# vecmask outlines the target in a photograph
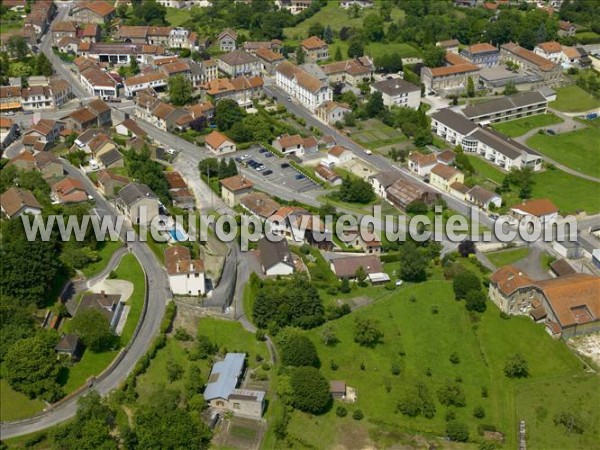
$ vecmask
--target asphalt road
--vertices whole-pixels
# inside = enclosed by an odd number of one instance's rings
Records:
[[[102,395],[107,394],[118,387],[131,371],[137,362],[146,352],[154,337],[158,333],[167,302],[171,296],[165,272],[153,253],[145,243],[134,241],[129,243],[131,251],[136,257],[142,266],[146,274],[148,282],[147,289],[147,311],[142,321],[137,335],[122,359],[113,369],[109,375],[94,384],[93,389]],[[56,425],[73,417],[76,412],[78,395],[37,416],[19,421],[2,423],[0,429],[0,438],[5,439],[42,430]],[[109,216],[115,218],[118,213],[95,189],[90,180],[77,169],[64,162],[65,170],[72,176],[82,181],[96,202],[96,209]],[[125,233],[134,229],[127,225],[121,233]]]

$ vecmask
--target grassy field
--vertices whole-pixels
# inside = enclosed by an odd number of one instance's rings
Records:
[[[420,51],[416,48],[406,43],[379,43],[374,42],[368,44],[365,49],[365,53],[373,58],[378,56],[384,53],[398,53],[402,58],[417,57],[421,55]]]
[[[134,286],[134,291],[131,297],[127,302],[130,307],[128,318],[121,335],[121,341],[123,345],[127,344],[131,338],[139,320],[143,307],[145,296],[145,279],[143,270],[139,263],[133,254],[127,254],[122,258],[121,262],[115,271],[118,279],[126,280],[132,282]]]
[[[198,327],[199,333],[209,336],[212,342],[216,343],[222,353],[231,352],[242,352],[248,355],[247,363],[249,367],[256,368],[258,364],[256,356],[260,355],[263,360],[268,361],[269,355],[265,343],[257,341],[253,334],[243,329],[242,325],[238,322],[229,321],[211,318],[204,318],[199,321]],[[187,371],[190,364],[186,348],[194,344],[184,344],[170,337],[165,347],[159,351],[153,360],[147,372],[139,377],[137,385],[137,390],[140,395],[140,399],[151,401],[150,395],[157,386],[164,385],[181,390],[185,382],[185,375],[179,380],[169,383],[167,376],[167,364],[172,360],[177,362]],[[201,373],[205,383],[210,373],[211,365],[208,359],[193,362],[200,367]]]
[[[59,374],[59,381],[63,386],[65,393],[71,393],[84,384],[89,377],[98,375],[103,372],[117,355],[119,351],[112,351],[97,353],[86,350],[83,355],[81,360],[70,367],[63,368]]]
[[[544,127],[564,122],[563,120],[554,114],[550,113],[523,118],[516,120],[494,124],[492,128],[510,137],[517,137],[522,135],[535,128]]]
[[[6,380],[0,378],[0,421],[10,421],[24,418],[42,410],[46,404],[40,400],[32,400],[23,394],[15,391],[11,388]]]
[[[350,18],[347,11],[341,8],[338,0],[329,0],[326,6],[317,13],[308,19],[300,23],[294,27],[289,27],[284,29],[284,33],[287,38],[298,41],[302,40],[308,37],[308,30],[313,23],[320,23],[325,26],[329,25],[334,32],[338,32],[343,27],[356,27],[361,28],[365,15],[372,13],[377,13],[377,9],[373,8],[371,13],[367,10],[362,12],[358,18]],[[396,8],[392,9],[392,22],[396,22],[400,19],[404,17],[404,12]]]
[[[190,11],[186,9],[179,8],[175,8],[167,7],[166,19],[169,24],[174,27],[181,26],[185,22],[190,19]]]
[[[497,251],[488,253],[486,255],[491,262],[497,267],[501,267],[507,265],[512,264],[521,260],[529,255],[530,249],[526,247],[518,248],[506,250]]]
[[[563,112],[585,112],[600,107],[600,100],[596,99],[590,94],[578,86],[576,85],[570,85],[556,90],[557,94],[557,100],[549,104],[550,107]]]
[[[402,132],[394,128],[388,126],[376,119],[369,119],[363,122],[359,122],[357,127],[352,128],[350,137],[358,143],[372,150],[389,145],[402,143],[407,141],[408,139]]]
[[[534,325],[526,317],[515,317],[508,320],[501,319],[497,308],[491,304],[479,320],[473,320],[465,309],[464,304],[453,299],[451,283],[437,279],[418,285],[406,284],[393,294],[340,319],[330,323],[339,341],[335,346],[325,346],[321,341],[319,328],[307,333],[318,349],[324,375],[331,380],[343,380],[357,391],[357,403],[346,405],[350,416],[353,411],[360,408],[366,416],[360,423],[348,418],[340,419],[335,415],[336,401],[332,410],[318,417],[294,411],[288,430],[289,434],[316,448],[331,448],[345,443],[350,433],[357,449],[367,446],[369,439],[383,438],[384,430],[393,430],[397,433],[422,433],[440,437],[444,434],[446,408],[438,402],[436,392],[448,378],[460,377],[467,401],[467,407],[455,409],[457,418],[469,424],[471,439],[477,439],[477,425],[481,423],[495,424],[506,436],[507,448],[515,448],[518,420],[523,419],[529,423],[536,418],[527,411],[520,411],[516,416],[517,392],[524,383],[541,391],[539,399],[551,405],[563,402],[563,392],[551,388],[554,377],[571,377],[581,373],[581,365],[563,343],[552,340],[540,325]],[[426,383],[438,411],[433,419],[409,418],[396,412],[396,402],[405,389],[413,387],[417,381]],[[354,319],[358,315],[376,320],[384,334],[383,342],[372,349],[361,347],[353,341]],[[584,448],[597,438],[589,432],[576,440],[556,429],[550,420],[539,425],[538,433],[546,433],[548,441],[554,440],[557,448]],[[531,376],[525,381],[516,381],[504,377],[503,370],[506,359],[518,351],[528,360]],[[591,410],[596,404],[589,391],[583,391],[579,411]],[[475,419],[472,414],[476,406],[482,406],[486,414],[485,419]],[[452,364],[447,357],[456,351],[460,358],[460,364]],[[391,373],[391,364],[399,364],[402,373],[396,376]],[[543,446],[528,442],[530,448],[543,448]],[[488,389],[488,397],[482,397],[482,388]],[[338,365],[337,370],[331,370],[331,360]],[[435,304],[438,314],[431,313]],[[412,295],[417,301],[408,301]]]
[[[107,265],[114,252],[118,250],[123,245],[121,241],[104,241],[99,243],[98,253],[100,257],[100,260],[96,262],[90,264],[83,269],[82,270],[83,274],[87,277],[94,275],[102,271]]]
[[[543,134],[536,134],[527,140],[527,145],[547,156],[568,167],[591,176],[600,177],[600,128],[591,127],[554,136]]]
[[[579,210],[584,210],[589,214],[594,214],[600,211],[600,184],[577,177],[557,169],[536,173],[534,177],[535,182],[533,193],[533,198],[549,198],[559,207],[561,214],[573,213]],[[506,174],[477,156],[468,156],[478,175],[493,181],[499,185]],[[509,206],[519,203],[516,193],[503,194],[503,200]]]

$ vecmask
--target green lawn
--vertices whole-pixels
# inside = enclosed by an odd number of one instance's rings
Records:
[[[123,245],[121,241],[104,241],[98,243],[98,253],[100,257],[100,260],[92,263],[85,267],[82,271],[85,276],[89,278],[89,277],[98,273],[105,269],[113,254],[116,251]]]
[[[557,100],[549,104],[550,107],[563,112],[585,112],[600,107],[600,101],[584,90],[576,85],[571,85],[556,90],[557,94]]]
[[[370,119],[358,122],[357,126],[352,128],[350,135],[351,138],[363,146],[373,150],[389,145],[402,143],[407,141],[408,139],[402,132],[394,128],[390,127],[376,119]]]
[[[145,296],[145,280],[144,273],[139,263],[133,254],[125,254],[122,259],[121,262],[115,271],[118,279],[126,280],[132,282],[134,286],[134,291],[131,297],[127,302],[130,308],[127,320],[121,335],[121,341],[122,345],[126,345],[131,338],[139,320],[143,307]]]
[[[554,136],[546,134],[536,134],[527,140],[527,145],[547,156],[568,167],[583,173],[600,178],[600,128],[589,127],[589,128],[582,129]]]
[[[517,137],[522,135],[533,129],[541,127],[545,127],[563,122],[564,121],[553,113],[547,113],[519,119],[507,122],[498,123],[493,125],[492,128],[510,137]]]
[[[373,58],[378,56],[384,53],[397,53],[403,58],[418,57],[421,55],[420,51],[416,48],[406,43],[384,43],[374,42],[368,44],[365,49],[365,53]]]
[[[507,265],[512,264],[521,260],[525,258],[529,253],[531,249],[525,247],[519,248],[506,250],[502,250],[489,253],[485,254],[491,262],[497,267],[501,267]]]
[[[561,215],[573,213],[579,210],[584,210],[589,214],[594,214],[600,212],[600,184],[568,174],[558,169],[535,173],[534,176],[535,184],[533,190],[533,198],[549,198],[559,207]],[[482,176],[501,185],[505,173],[478,157],[469,155],[469,159],[477,172]],[[503,193],[503,200],[507,202],[507,207],[520,202],[514,191],[507,195]]]
[[[169,24],[174,27],[181,26],[185,22],[190,19],[190,11],[186,9],[179,8],[175,8],[167,7],[166,10],[167,10],[166,19]]]
[[[40,400],[35,399],[31,400],[26,396],[12,389],[6,380],[0,378],[0,421],[10,421],[24,418],[42,410],[46,404]]]
[[[98,375],[105,370],[117,355],[119,351],[111,351],[99,353],[95,353],[87,349],[83,355],[81,360],[70,367],[61,369],[59,376],[59,381],[63,386],[65,393],[71,393],[84,384],[92,376]]]
[[[338,0],[329,0],[326,6],[310,18],[292,27],[285,28],[284,31],[286,38],[299,41],[308,37],[308,30],[312,23],[320,23],[325,26],[329,25],[333,31],[338,32],[343,26],[362,28],[363,19],[367,15],[373,13],[378,13],[377,8],[372,8],[372,12],[368,10],[362,11],[359,17],[350,19],[347,11],[341,8]],[[404,17],[404,13],[401,9],[394,8],[392,11],[392,21],[388,23],[396,22]]]
[[[581,366],[563,342],[552,340],[541,325],[535,325],[526,317],[514,317],[509,320],[501,320],[498,309],[491,303],[479,322],[473,322],[463,304],[454,300],[450,281],[435,280],[417,285],[406,284],[389,296],[330,323],[340,343],[328,347],[321,343],[319,327],[306,333],[318,348],[323,374],[330,380],[343,380],[357,391],[357,403],[346,406],[350,414],[360,407],[366,418],[357,423],[348,417],[341,419],[335,415],[336,402],[331,410],[322,416],[316,417],[294,411],[288,430],[288,434],[315,448],[333,448],[344,442],[345,434],[377,436],[377,429],[440,436],[444,434],[446,408],[437,401],[436,391],[449,378],[461,377],[467,401],[467,407],[455,409],[457,417],[468,424],[472,438],[477,439],[477,425],[481,423],[495,424],[506,436],[508,449],[516,446],[518,420],[534,421],[535,417],[526,412],[516,415],[517,391],[524,383],[539,388],[546,386],[539,399],[551,404],[563,401],[563,392],[552,388],[551,378],[558,376],[566,377],[581,373]],[[426,384],[436,404],[437,412],[433,419],[409,418],[396,412],[396,402],[406,388],[413,387],[418,380]],[[383,342],[372,349],[361,347],[353,341],[354,319],[358,315],[376,320],[384,334]],[[528,360],[531,376],[525,381],[510,380],[504,376],[503,369],[506,359],[518,351]],[[539,432],[547,433],[549,439],[555,439],[556,448],[579,448],[577,440],[555,429],[551,421],[541,424]],[[583,391],[581,409],[592,409],[597,403],[590,394],[593,390]],[[472,414],[475,406],[482,406],[487,414],[483,420],[475,419]],[[452,364],[447,357],[454,352],[458,352],[460,364]],[[398,364],[402,370],[399,376],[391,374],[391,364]],[[485,386],[490,394],[484,398],[481,393]],[[595,437],[590,434],[583,439],[588,443]],[[331,370],[331,360],[338,365],[337,370]],[[434,305],[439,309],[437,314],[431,313]],[[356,442],[357,448],[364,446],[365,442]],[[408,301],[414,294],[416,302]],[[531,443],[531,448],[542,448]],[[431,377],[426,375],[430,368]]]

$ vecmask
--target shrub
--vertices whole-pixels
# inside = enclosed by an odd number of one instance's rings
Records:
[[[562,426],[566,432],[571,433],[582,434],[585,430],[585,425],[583,421],[579,416],[572,412],[568,411],[564,411],[557,414],[554,418],[554,424],[557,426]]]
[[[261,342],[266,340],[265,331],[261,329],[257,329],[255,333],[255,337],[257,341],[261,341]],[[259,356],[258,354],[257,356]]]
[[[473,414],[474,417],[480,419],[484,417],[485,417],[485,411],[483,407],[479,406],[474,409]]]
[[[508,359],[505,365],[504,370],[506,376],[510,378],[523,378],[529,376],[528,367],[528,363],[521,354],[517,353]]]
[[[288,337],[281,347],[281,360],[283,365],[297,367],[306,366],[319,367],[320,364],[316,349],[314,345],[310,339],[303,335],[297,334]]]
[[[296,367],[292,372],[290,382],[292,393],[292,403],[294,407],[302,411],[314,414],[319,414],[325,411],[331,400],[330,389],[329,383],[323,376],[318,369],[311,367]]]
[[[449,406],[455,406],[462,407],[466,405],[466,398],[463,390],[460,384],[455,381],[447,381],[445,385],[437,391],[439,401],[444,405]]]
[[[338,370],[339,366],[333,359],[331,360],[330,361],[330,366],[331,370],[335,371]]]
[[[401,371],[399,364],[395,363],[396,364],[392,364],[391,369],[391,373],[396,376],[399,375],[400,375]]]
[[[460,363],[460,359],[459,355],[455,352],[454,352],[450,355],[449,360],[452,364],[456,364]]]
[[[352,415],[353,419],[358,421],[363,419],[364,417],[364,413],[359,409],[358,409],[354,411]]]
[[[192,336],[188,333],[186,329],[182,327],[178,327],[175,331],[174,336],[175,339],[179,341],[188,341],[192,340]]]
[[[434,314],[434,315],[439,313],[439,310],[437,305],[432,305],[431,308],[431,313]]]
[[[300,252],[304,254],[305,255],[309,255],[310,253],[310,247],[309,245],[305,243],[300,246]]]
[[[339,417],[346,417],[347,415],[347,409],[343,406],[338,406],[336,409],[336,415]]]
[[[447,436],[451,441],[462,442],[466,442],[469,437],[469,433],[468,426],[464,423],[456,420],[452,420],[447,423],[446,432]]]

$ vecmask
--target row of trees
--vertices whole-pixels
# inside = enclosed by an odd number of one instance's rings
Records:
[[[163,167],[158,163],[151,159],[150,152],[145,144],[142,151],[138,153],[132,150],[125,152],[125,157],[126,167],[129,175],[141,183],[148,185],[153,192],[158,196],[162,203],[166,205],[170,204],[169,184],[164,174]]]
[[[234,159],[226,159],[224,158],[220,160],[216,158],[207,158],[199,162],[199,170],[201,175],[212,178],[216,177],[220,180],[226,178],[234,176],[238,174],[237,166]]]
[[[7,44],[8,52],[0,52],[0,82],[5,85],[9,77],[28,77],[32,75],[50,77],[53,73],[52,64],[45,54],[40,53],[36,56],[29,56],[29,49],[23,38],[19,36],[11,36]],[[27,80],[23,80],[26,87]],[[8,45],[12,42],[12,46]]]

